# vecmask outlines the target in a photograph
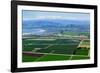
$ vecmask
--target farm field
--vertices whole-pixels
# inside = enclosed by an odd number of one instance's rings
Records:
[[[22,59],[23,62],[32,62],[47,61],[54,61],[69,60],[82,60],[91,58],[89,56],[89,50],[91,49],[87,48],[87,49],[81,46],[83,46],[83,45],[87,47],[89,45],[90,47],[89,42],[91,41],[87,40],[71,39],[23,39],[23,54],[24,52]],[[41,56],[37,56],[40,54],[42,54]],[[79,48],[80,46],[81,48],[81,49]]]

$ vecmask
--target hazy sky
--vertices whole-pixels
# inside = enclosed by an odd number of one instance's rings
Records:
[[[44,11],[40,11],[28,10],[24,10],[22,11],[23,19],[24,20],[37,20],[41,19],[39,20],[46,19],[44,20],[49,19],[58,19],[71,20],[80,20],[85,21],[83,20],[89,21],[90,19],[90,14],[88,13],[78,13],[72,12],[74,13],[64,12],[56,12]]]

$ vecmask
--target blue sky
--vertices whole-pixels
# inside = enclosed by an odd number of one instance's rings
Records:
[[[40,11],[28,10],[24,10],[22,11],[23,19],[24,20],[41,20],[46,19],[44,20],[49,19],[58,19],[71,20],[75,20],[88,21],[90,20],[90,14],[88,13],[78,13],[72,12],[74,13],[64,12],[56,12],[44,11]]]

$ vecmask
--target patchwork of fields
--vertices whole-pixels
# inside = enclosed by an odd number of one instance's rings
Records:
[[[86,39],[87,40],[72,39],[61,39],[63,38],[59,39],[37,39],[27,38],[22,40],[24,41],[22,42],[23,46],[23,53],[22,57],[23,55],[22,60],[24,62],[32,62],[47,61],[53,61],[68,60],[78,60],[89,59],[90,57],[89,53],[90,47],[89,48],[90,44],[89,45],[90,41]]]
[[[17,48],[22,50],[22,63],[23,62],[35,62],[52,61],[60,61],[67,60],[65,61],[72,60],[83,60],[90,59],[90,49],[91,51],[90,44],[90,36],[91,32],[90,27],[90,13],[86,13],[78,11],[79,12],[73,12],[73,9],[70,10],[72,10],[71,13],[69,9],[69,11],[65,11],[61,10],[62,11],[56,11],[51,9],[46,11],[46,10],[37,10],[32,9],[34,10],[22,10],[21,16],[22,14],[21,23],[21,28],[22,30],[20,31],[22,38],[22,49],[21,48]]]

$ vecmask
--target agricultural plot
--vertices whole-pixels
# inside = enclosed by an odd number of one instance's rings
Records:
[[[76,49],[78,49],[75,54],[82,55],[89,55],[90,47],[90,40],[88,39],[84,40],[82,40],[78,46],[78,48]]]
[[[78,47],[79,47],[82,48],[80,47],[85,48],[90,48],[90,40],[88,39],[84,40],[82,40],[79,45]]]
[[[52,40],[48,39],[24,39],[22,43],[23,45],[23,56],[22,61],[25,62],[32,62],[47,61],[53,61],[68,60],[78,60],[85,59],[89,59],[89,49],[85,49],[82,47],[83,45],[87,47],[88,45],[89,47],[89,42],[91,41],[86,40],[82,41],[74,39],[50,39]],[[42,54],[41,56],[37,56],[35,55],[40,55],[38,54]],[[80,46],[81,48],[81,49],[79,48]]]

